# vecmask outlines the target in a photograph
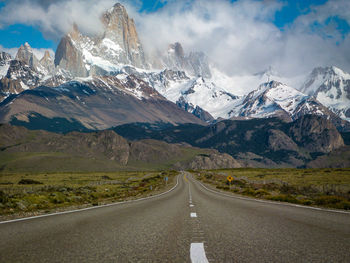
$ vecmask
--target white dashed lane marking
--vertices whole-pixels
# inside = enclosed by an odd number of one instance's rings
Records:
[[[204,244],[202,243],[191,243],[190,253],[191,261],[193,263],[207,263],[209,262],[206,256],[204,248]]]

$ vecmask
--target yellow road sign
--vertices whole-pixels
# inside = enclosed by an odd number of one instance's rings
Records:
[[[227,179],[230,183],[233,179],[233,177],[232,176],[228,176]]]

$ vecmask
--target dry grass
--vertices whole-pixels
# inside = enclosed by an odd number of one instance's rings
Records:
[[[216,170],[192,172],[200,180],[206,183],[213,184],[216,188],[241,194],[266,199],[308,205],[312,205],[350,210],[350,169],[225,169],[223,170]],[[230,185],[226,177],[231,175],[234,179]]]
[[[12,174],[0,174],[0,215],[12,214],[20,212],[49,211],[53,209],[73,206],[78,205],[98,205],[101,203],[119,201],[136,197],[153,194],[165,188],[165,177],[169,177],[169,183],[170,185],[177,172],[173,171],[168,171],[164,172],[128,172],[94,173],[72,173],[42,174],[24,174],[20,173]]]

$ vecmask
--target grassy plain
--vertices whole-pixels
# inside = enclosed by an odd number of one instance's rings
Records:
[[[4,173],[0,174],[0,215],[4,215],[34,213],[39,211],[44,212],[49,212],[55,209],[63,209],[68,207],[96,205],[131,199],[137,197],[152,195],[164,189],[172,183],[177,172],[176,171],[154,172],[128,172],[120,171],[118,172],[88,173]],[[168,184],[165,181],[165,177],[169,178]]]
[[[206,170],[196,172],[192,171],[196,178],[206,183],[211,184],[218,189],[258,198],[307,205],[320,206],[341,209],[350,210],[350,168],[338,169],[253,169],[242,168],[238,169]],[[234,179],[230,184],[227,179],[231,175]]]

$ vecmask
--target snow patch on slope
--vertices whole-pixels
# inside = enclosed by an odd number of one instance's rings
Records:
[[[345,120],[350,121],[350,74],[345,72],[338,68],[333,66],[334,67],[315,68],[304,83],[301,88],[305,93],[315,97],[319,101],[327,107],[341,118]]]

